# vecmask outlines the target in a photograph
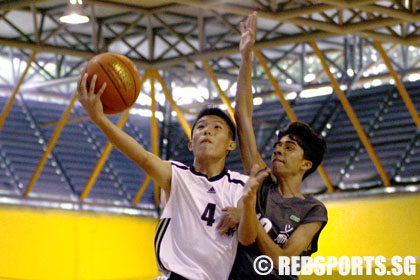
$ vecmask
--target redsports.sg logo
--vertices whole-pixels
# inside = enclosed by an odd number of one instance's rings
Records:
[[[280,256],[278,260],[278,270],[276,271],[278,275],[310,275],[314,274],[318,276],[332,275],[333,269],[338,269],[338,273],[343,276],[352,275],[375,275],[379,276],[390,275],[396,276],[405,275],[409,276],[416,275],[416,257],[412,256],[400,257],[402,256],[394,256],[390,259],[387,259],[383,256],[340,256],[342,257],[329,256],[325,257],[321,256],[316,256],[315,258],[307,257],[294,256],[290,258],[288,257]],[[253,262],[254,271],[260,275],[267,275],[273,272],[274,264],[271,258],[262,254]]]

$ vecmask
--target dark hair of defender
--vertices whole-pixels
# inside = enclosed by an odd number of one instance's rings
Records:
[[[292,139],[296,141],[303,150],[304,152],[304,159],[308,160],[312,162],[312,167],[308,170],[305,173],[302,180],[315,171],[322,161],[325,153],[327,150],[327,146],[325,140],[312,130],[310,126],[305,123],[296,121],[291,123],[283,130],[278,133],[278,140],[287,135]]]

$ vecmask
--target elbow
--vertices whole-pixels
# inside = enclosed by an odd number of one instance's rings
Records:
[[[290,267],[291,262],[292,262],[291,256],[279,255],[277,257],[273,259],[273,264],[274,268],[279,269],[281,267]],[[280,262],[280,258],[278,257],[282,257],[282,262]]]
[[[256,242],[257,237],[257,233],[252,231],[253,230],[246,231],[246,233],[242,230],[244,229],[239,228],[238,233],[238,239],[240,243],[244,246],[248,246]]]
[[[241,245],[246,246],[248,246],[254,243],[255,241],[256,240],[248,237],[239,237],[239,243],[240,241]]]

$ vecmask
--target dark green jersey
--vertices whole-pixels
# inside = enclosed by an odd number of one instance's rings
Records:
[[[305,199],[299,198],[283,198],[280,193],[276,184],[270,176],[262,183],[257,195],[257,205],[256,211],[260,221],[267,233],[279,247],[283,247],[299,225],[319,221],[323,222],[323,226],[313,238],[308,247],[302,252],[301,256],[308,256],[317,251],[317,246],[319,235],[327,222],[327,211],[323,203],[314,198],[312,195],[305,196]],[[253,264],[255,259],[261,255],[257,247],[256,243],[249,246],[239,246],[233,268],[229,279],[241,280],[246,279],[297,279],[297,276],[279,276],[278,272],[275,268],[269,275],[265,276],[258,275],[254,270]]]

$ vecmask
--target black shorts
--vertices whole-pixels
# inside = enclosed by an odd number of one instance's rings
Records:
[[[171,272],[169,278],[167,279],[172,280],[188,280],[188,279],[180,275],[173,272]]]

